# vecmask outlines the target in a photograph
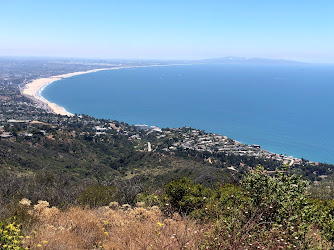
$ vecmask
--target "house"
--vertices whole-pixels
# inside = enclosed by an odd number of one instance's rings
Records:
[[[144,124],[145,125],[138,124],[134,126],[137,128],[135,129],[142,130],[149,130],[149,126]]]
[[[13,136],[10,132],[4,132],[1,134],[1,138],[9,138]]]

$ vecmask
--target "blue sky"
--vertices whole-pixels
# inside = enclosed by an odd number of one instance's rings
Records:
[[[105,58],[193,59],[234,56],[280,58],[316,62],[334,62],[334,0],[208,0],[204,1],[188,0],[167,0],[106,1],[100,0],[92,1],[60,0],[54,1],[0,0],[0,55],[45,56]]]

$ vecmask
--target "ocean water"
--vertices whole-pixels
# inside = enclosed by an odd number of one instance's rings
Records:
[[[46,87],[42,93],[43,97],[64,107],[71,113],[86,114],[99,118],[108,118],[126,122],[130,124],[145,124],[163,127],[176,127],[189,126],[210,132],[222,134],[241,142],[249,144],[259,144],[263,148],[272,152],[285,154],[320,162],[334,163],[334,66],[326,65],[230,65],[192,65],[157,67],[136,68],[102,71],[73,77],[58,81]]]

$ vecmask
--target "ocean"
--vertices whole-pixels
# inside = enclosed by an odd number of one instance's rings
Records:
[[[62,106],[72,113],[92,115],[97,118],[106,118],[125,122],[131,124],[146,124],[161,127],[179,127],[188,126],[223,135],[247,144],[259,144],[262,148],[272,152],[320,162],[334,163],[334,65],[255,65],[204,64],[200,65],[186,65],[121,69],[103,71],[66,78],[48,85],[42,93],[43,98]]]

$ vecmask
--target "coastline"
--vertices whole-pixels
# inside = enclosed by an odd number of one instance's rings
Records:
[[[53,103],[44,98],[41,94],[45,87],[54,82],[62,79],[84,74],[92,73],[104,70],[114,70],[128,68],[152,67],[163,66],[187,65],[192,65],[190,64],[169,64],[167,65],[156,65],[134,66],[118,66],[110,68],[106,68],[96,69],[85,71],[76,72],[53,76],[46,78],[42,78],[36,79],[29,83],[25,85],[23,91],[22,89],[22,94],[33,100],[38,103],[40,103],[43,108],[53,113],[63,115],[69,116],[73,116],[75,115],[69,112],[64,108],[60,106],[55,103]]]
[[[95,69],[93,70],[76,72],[53,76],[46,78],[41,78],[34,80],[30,83],[26,84],[22,92],[22,94],[30,98],[43,105],[45,105],[45,108],[52,112],[57,114],[69,116],[73,116],[73,114],[69,112],[63,107],[51,102],[44,98],[41,94],[44,88],[50,84],[56,81],[78,75],[97,72],[103,70],[117,69],[121,67],[117,67],[115,68],[109,68]]]
[[[155,67],[159,67],[179,65],[191,65],[189,64],[170,64],[168,65],[136,65],[127,66],[115,65],[115,67],[96,69],[85,71],[76,72],[65,74],[53,76],[46,78],[40,78],[33,81],[25,85],[24,89],[22,89],[22,94],[23,94],[43,105],[46,110],[53,113],[68,116],[73,116],[73,114],[69,112],[63,107],[49,101],[42,96],[43,89],[53,82],[74,76],[83,74],[92,73],[104,70],[111,70],[131,68]],[[273,150],[269,152],[279,152],[282,150]],[[262,146],[264,146],[261,143],[257,143]],[[232,135],[231,138],[235,138]],[[286,154],[290,155],[289,153]],[[242,141],[244,140],[239,140]]]

